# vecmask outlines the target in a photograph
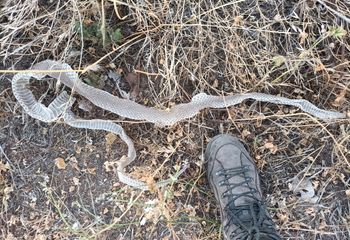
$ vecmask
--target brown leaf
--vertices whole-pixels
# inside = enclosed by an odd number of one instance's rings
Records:
[[[308,35],[306,32],[301,32],[299,35],[299,40],[300,44],[304,44],[306,39],[307,39]]]
[[[1,172],[5,172],[9,169],[9,165],[7,164],[3,164],[5,163],[0,162],[0,174]]]
[[[75,152],[78,154],[80,154],[82,149],[81,147],[77,146],[75,148]]]
[[[128,83],[129,84],[131,89],[130,94],[130,95],[132,98],[136,98],[139,95],[140,91],[140,75],[135,73],[130,72],[126,75],[125,79]]]
[[[106,161],[105,163],[104,161],[104,165],[103,163],[105,171],[108,172],[114,171],[117,167],[118,163],[117,165],[117,161],[113,161],[109,162],[111,161]]]
[[[288,213],[287,215],[284,211],[283,213],[277,213],[277,217],[280,221],[285,222],[287,222],[289,220]]]
[[[83,24],[87,25],[91,25],[95,22],[93,20],[86,18],[88,19],[84,19],[83,22]]]
[[[347,189],[345,192],[347,197],[350,198],[350,189]]]
[[[103,214],[109,213],[107,212],[109,211],[108,208],[104,208],[103,210]]]
[[[241,135],[243,139],[250,135],[252,133],[247,129],[243,129],[242,133],[241,134]]]
[[[272,154],[275,154],[277,152],[278,148],[278,147],[271,142],[266,142],[264,146],[266,148],[270,150]]]
[[[119,68],[115,69],[115,72],[120,75],[124,74],[123,73],[123,69],[122,68]]]
[[[10,193],[13,192],[13,188],[11,187],[5,187],[3,190],[2,204],[4,207],[6,213],[8,206],[8,201],[10,198]]]
[[[234,22],[233,25],[236,26],[242,26],[243,22],[243,16],[237,16],[234,18]]]
[[[116,135],[112,133],[108,133],[105,138],[106,138],[106,146],[107,144],[106,149],[106,151],[109,152],[111,148],[111,146],[116,139],[117,137]]]
[[[64,159],[60,157],[59,157],[54,160],[55,162],[56,167],[59,169],[64,170],[66,168],[66,164]]]
[[[345,96],[346,94],[346,89],[343,89],[337,96],[332,105],[336,107],[338,107],[342,105],[346,100]]]
[[[85,168],[87,169],[83,169],[82,172],[88,173],[92,175],[96,175],[96,168]]]
[[[319,62],[315,67],[314,70],[317,72],[325,70],[326,68],[323,63]]]
[[[146,181],[146,183],[148,187],[150,192],[152,193],[156,193],[157,191],[157,186],[155,181],[153,177],[151,176],[149,176]]]
[[[12,233],[8,233],[6,237],[5,235],[5,240],[16,240],[16,239]]]
[[[322,219],[319,225],[319,230],[323,230],[327,228],[328,226],[329,225],[325,222],[326,221]]]
[[[47,239],[45,235],[41,234],[39,234],[35,236],[34,239],[35,240],[46,240]]]
[[[77,159],[73,156],[69,158],[69,162],[72,167],[78,171],[80,171],[80,168],[79,168]]]

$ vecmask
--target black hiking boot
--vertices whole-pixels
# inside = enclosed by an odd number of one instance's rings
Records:
[[[207,173],[210,185],[214,192],[220,207],[221,218],[223,226],[224,239],[241,240],[255,239],[264,240],[279,240],[281,239],[277,233],[273,222],[268,213],[265,205],[262,199],[262,194],[260,186],[260,181],[257,169],[254,162],[243,145],[238,139],[226,134],[222,134],[213,138],[208,145],[205,154],[205,158],[207,162]]]

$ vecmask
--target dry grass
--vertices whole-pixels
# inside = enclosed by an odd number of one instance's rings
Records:
[[[106,133],[73,129],[63,124],[44,124],[30,118],[22,112],[11,93],[10,86],[11,75],[2,75],[0,79],[1,132],[0,195],[3,204],[0,211],[0,237],[7,239],[219,239],[221,232],[216,203],[206,182],[202,154],[209,139],[221,131],[239,136],[246,142],[262,173],[263,184],[269,209],[284,239],[350,239],[349,184],[350,129],[348,120],[324,123],[291,107],[249,102],[231,109],[203,111],[194,118],[167,128],[159,128],[147,123],[134,124],[98,109],[87,112],[75,109],[84,118],[102,117],[119,121],[134,140],[139,154],[139,159],[130,170],[133,175],[150,179],[150,173],[157,172],[155,177],[164,179],[176,171],[172,167],[190,161],[190,169],[173,185],[150,193],[137,191],[121,185],[106,165],[112,165],[127,149],[118,139],[109,147]],[[350,5],[344,1],[256,1],[226,1],[222,0],[200,1],[130,1],[95,1],[16,1],[8,0],[0,4],[0,58],[3,69],[26,69],[36,62],[49,58],[66,62],[79,69],[98,63],[102,68],[98,73],[97,86],[116,94],[115,85],[106,77],[108,70],[134,71],[141,79],[137,102],[164,109],[178,102],[188,102],[195,93],[202,92],[218,95],[257,91],[295,98],[306,98],[320,107],[345,112],[349,111],[349,57],[350,48],[348,20]],[[315,202],[305,201],[291,187],[294,177],[311,182],[317,198]],[[76,30],[95,23],[101,27],[103,39],[89,39]],[[120,28],[123,35],[122,42],[108,44],[108,29]],[[57,169],[54,160],[58,157],[65,158],[67,169]],[[37,82],[34,86],[37,92],[44,93],[47,86]],[[55,86],[50,86],[46,96],[55,97]],[[91,72],[85,72],[81,78],[92,80]]]

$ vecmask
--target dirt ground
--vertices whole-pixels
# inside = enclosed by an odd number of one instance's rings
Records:
[[[112,120],[121,125],[133,140],[138,154],[137,160],[126,169],[134,177],[147,181],[164,180],[176,172],[177,167],[188,161],[190,167],[171,185],[151,191],[142,191],[131,188],[119,182],[116,176],[116,163],[127,151],[126,145],[117,137],[107,132],[73,128],[61,122],[44,123],[27,115],[14,97],[11,88],[12,73],[0,73],[0,239],[23,239],[222,239],[222,231],[217,204],[207,182],[203,153],[209,140],[218,133],[230,133],[242,139],[259,167],[267,207],[283,239],[325,240],[330,239],[350,239],[350,120],[346,119],[323,122],[293,107],[248,101],[232,108],[203,110],[193,118],[182,121],[170,127],[159,127],[149,123],[124,119],[89,103],[78,95],[73,110],[79,117],[86,119],[102,118]],[[203,1],[131,1],[16,1],[8,0],[0,3],[0,70],[28,69],[35,63],[48,58],[68,63],[75,69],[83,69],[99,61],[95,69],[80,75],[81,79],[87,83],[119,96],[116,80],[108,77],[111,71],[122,76],[119,86],[140,104],[164,109],[181,102],[189,102],[192,96],[200,92],[217,95],[228,95],[247,92],[262,92],[293,98],[304,98],[321,108],[350,113],[349,90],[350,83],[349,64],[350,43],[349,30],[350,4],[343,1],[294,0],[290,1],[225,1],[221,0]],[[50,81],[33,81],[29,89],[46,104],[53,100],[65,88]]]

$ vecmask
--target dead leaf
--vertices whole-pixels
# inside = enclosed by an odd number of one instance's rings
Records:
[[[286,62],[286,58],[284,56],[278,55],[274,57],[272,58],[274,59],[272,59],[274,63],[275,67],[279,67]]]
[[[0,162],[0,173],[3,172],[7,172],[5,171],[9,170],[10,167],[9,167],[8,163],[4,164],[5,163]]]
[[[70,194],[71,192],[75,191],[75,186],[70,186],[69,189]]]
[[[328,224],[324,221],[326,220],[322,219],[319,225],[319,230],[323,230],[327,228],[328,226]]]
[[[13,235],[12,233],[8,233],[6,237],[5,235],[5,240],[16,240],[16,239]]]
[[[104,165],[103,163],[106,172],[110,172],[115,170],[117,167],[118,163],[117,161],[113,161],[109,162],[111,161],[106,161],[105,163],[104,161]]]
[[[167,146],[166,148],[166,146],[162,147],[157,150],[158,153],[167,154],[172,154],[176,152],[176,148],[175,148],[171,145]]]
[[[62,170],[66,169],[66,164],[64,159],[60,157],[59,157],[54,160],[55,162],[55,164],[57,168]]]
[[[251,135],[251,133],[248,129],[243,129],[242,134],[241,132],[241,136],[244,140],[247,136]]]
[[[301,32],[299,35],[299,41],[302,46],[304,44],[306,39],[307,39],[308,35],[306,32]]]
[[[35,236],[34,239],[35,240],[46,240],[47,239],[45,235],[41,234],[39,234]]]
[[[107,65],[107,66],[112,69],[115,69],[116,67],[115,63],[113,62],[112,62]]]
[[[300,195],[300,199],[304,201],[312,203],[316,203],[319,197],[315,196],[315,190],[311,181],[309,178],[303,178],[301,181],[298,177],[294,177],[296,178],[293,178],[291,183],[289,184],[288,185],[290,190],[294,192],[295,193],[299,193]]]
[[[185,205],[184,207],[187,214],[191,217],[195,217],[197,215],[196,212],[195,206],[194,208],[192,205]]]
[[[109,209],[108,211],[108,208],[104,208],[103,213],[104,214],[108,213]]]
[[[322,71],[326,69],[325,65],[323,63],[319,62],[315,67],[314,69],[317,73],[318,72]]]
[[[87,18],[83,20],[83,24],[86,25],[91,25],[95,22],[94,21],[88,18]]]
[[[115,69],[115,72],[120,75],[124,74],[123,73],[123,69],[122,68],[119,68]]]
[[[137,98],[135,97],[139,96],[140,90],[140,75],[135,73],[129,72],[125,77],[125,81],[127,81],[131,89],[130,93],[130,97],[133,98]]]
[[[72,167],[78,171],[80,171],[80,168],[79,168],[77,159],[73,156],[69,158],[69,163]]]
[[[343,89],[337,96],[332,105],[336,107],[338,107],[342,105],[346,100],[345,95],[346,95],[346,91],[348,90],[344,89]]]
[[[96,53],[96,48],[90,47],[88,47],[87,50],[89,53],[94,54]]]
[[[148,187],[150,192],[152,193],[156,193],[158,188],[157,187],[156,182],[152,176],[149,176],[146,181],[146,183]]]
[[[10,193],[13,192],[13,188],[11,187],[5,187],[3,191],[3,194],[2,203],[4,207],[4,211],[6,212],[8,207],[8,201],[10,198]]]
[[[79,178],[75,177],[72,178],[73,183],[77,186],[80,185],[80,181]]]
[[[96,175],[96,168],[85,168],[87,169],[83,169],[82,172],[88,173],[92,175]]]
[[[106,140],[106,151],[109,152],[111,148],[111,146],[113,143],[117,138],[117,136],[116,135],[112,133],[108,133],[105,138]]]
[[[277,213],[277,217],[280,221],[284,223],[289,221],[289,218],[287,213],[283,212],[284,213]]]
[[[274,18],[274,20],[278,22],[282,20],[282,18],[280,14],[276,14]]]
[[[97,72],[95,71],[99,71],[103,68],[98,64],[94,64],[90,65],[86,67],[87,71],[92,71]]]
[[[9,226],[13,226],[20,222],[19,216],[18,218],[16,215],[11,215],[10,220],[8,222]]]
[[[350,189],[347,189],[345,192],[347,197],[350,198]]]
[[[271,142],[266,142],[264,146],[265,148],[269,149],[272,154],[274,154],[278,151],[278,147]]]
[[[82,149],[81,147],[77,146],[75,148],[75,152],[78,154],[80,154]]]
[[[310,216],[315,217],[316,211],[315,213],[315,209],[316,208],[310,207],[306,209],[305,212],[308,216]]]
[[[155,223],[155,222],[159,221],[160,214],[161,216],[162,214],[162,210],[160,206],[159,205],[159,201],[155,199],[156,200],[150,200],[145,203],[146,207],[145,205],[144,209],[143,209],[145,213],[143,217],[140,222],[141,227],[142,226],[146,224],[148,220],[150,220]]]
[[[237,16],[234,18],[234,22],[233,25],[236,26],[242,26],[243,22],[243,16]]]

